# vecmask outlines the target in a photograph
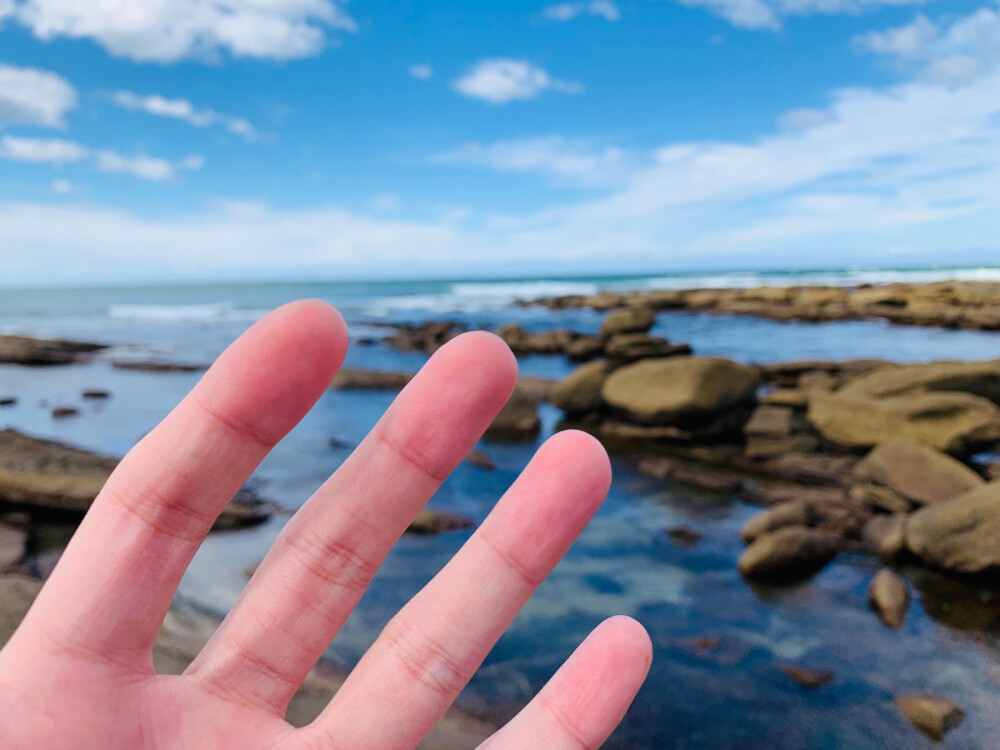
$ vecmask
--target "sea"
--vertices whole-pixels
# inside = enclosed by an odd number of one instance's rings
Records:
[[[778,587],[749,586],[736,573],[740,526],[759,509],[738,499],[643,476],[626,456],[613,456],[615,478],[607,501],[564,560],[501,639],[460,699],[461,708],[500,722],[522,707],[592,628],[614,613],[632,615],[649,629],[655,650],[651,675],[608,749],[900,750],[935,746],[903,720],[892,699],[899,694],[930,691],[958,701],[969,716],[946,740],[954,748],[995,748],[1000,735],[1000,594],[917,569],[905,570],[915,599],[902,630],[887,630],[868,609],[866,589],[880,563],[868,557],[845,553],[808,583]],[[320,298],[338,306],[348,323],[353,344],[345,366],[413,372],[427,359],[424,354],[395,351],[379,341],[389,332],[385,324],[451,320],[473,329],[515,323],[535,331],[563,328],[596,333],[602,314],[580,309],[557,311],[518,303],[534,298],[615,290],[821,284],[846,285],[962,279],[1000,281],[1000,266],[976,268],[837,269],[801,272],[756,271],[490,280],[341,281],[20,289],[0,289],[0,332],[102,342],[112,346],[108,355],[86,364],[46,368],[0,366],[0,393],[18,396],[18,404],[0,410],[0,425],[120,457],[156,424],[198,380],[199,373],[155,373],[112,369],[110,358],[207,363],[247,327],[277,305],[299,298]],[[903,327],[877,321],[798,323],[669,311],[659,314],[653,333],[691,344],[696,353],[756,363],[809,359],[875,358],[909,362],[1000,358],[1000,333]],[[250,482],[259,494],[292,513],[342,463],[390,403],[394,393],[331,390],[260,466]],[[328,658],[348,668],[355,664],[392,615],[437,572],[470,535],[462,530],[433,536],[405,536],[389,556],[360,605],[328,650]],[[209,536],[182,582],[179,595],[200,608],[224,615],[246,584],[245,570],[261,559],[289,515],[281,512],[258,528]],[[528,444],[481,442],[497,469],[462,464],[429,504],[481,520],[561,419],[558,409],[542,404],[542,436]],[[559,355],[521,358],[521,374],[561,379],[574,366]],[[817,691],[798,687],[780,669],[787,665],[830,670],[834,681]],[[704,535],[695,547],[677,547],[664,530],[687,526]],[[80,392],[93,387],[112,392],[107,402],[84,401]],[[78,406],[80,416],[54,420],[52,406]]]

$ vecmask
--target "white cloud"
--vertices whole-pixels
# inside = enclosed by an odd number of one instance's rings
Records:
[[[114,55],[139,61],[167,63],[186,58],[209,58],[225,52],[233,56],[283,60],[314,56],[326,46],[330,31],[356,32],[358,26],[339,0],[141,0],[12,0],[6,0],[7,15],[32,31],[36,38],[46,41],[61,37],[92,40]]]
[[[855,15],[884,6],[902,6],[923,4],[929,0],[675,0],[684,5],[704,8],[735,26],[748,29],[762,29],[777,30],[782,27],[783,19],[790,16],[849,14]]]
[[[74,191],[74,185],[68,180],[60,178],[53,181],[52,188],[55,193],[62,195],[68,194]]]
[[[176,178],[181,170],[198,170],[204,165],[204,159],[200,156],[189,156],[176,163],[164,159],[142,155],[128,157],[112,150],[93,150],[75,142],[59,139],[24,138],[5,135],[0,138],[0,158],[33,163],[46,163],[56,165],[92,160],[101,172],[124,174],[151,181],[166,181]]]
[[[220,113],[208,108],[197,109],[189,100],[181,98],[170,99],[159,95],[140,95],[132,92],[121,90],[112,94],[112,103],[124,109],[144,112],[154,116],[179,120],[196,127],[220,126],[247,141],[257,140],[256,128],[246,119]]]
[[[854,43],[859,48],[894,59],[900,66],[918,66],[926,78],[948,85],[958,85],[976,78],[991,66],[1000,63],[1000,11],[984,7],[967,16],[960,17],[947,26],[940,25],[919,14],[913,22],[881,32],[872,32],[855,37]]]
[[[620,20],[621,16],[620,10],[612,0],[589,0],[589,2],[580,1],[574,2],[566,2],[550,6],[544,9],[543,14],[548,19],[559,22],[569,21],[582,15],[589,15],[601,17],[608,21],[614,22]]]
[[[425,81],[431,79],[434,72],[433,67],[429,64],[413,64],[409,66],[408,71],[409,75],[416,79]]]
[[[13,66],[0,63],[0,126],[6,123],[65,128],[65,114],[76,106],[77,94],[74,88],[63,78],[55,73],[34,68]]]
[[[633,161],[623,149],[613,147],[595,148],[583,141],[565,139],[561,135],[495,142],[490,144],[469,142],[454,150],[435,155],[431,160],[435,163],[482,167],[502,171],[533,173],[557,178],[559,185],[594,186],[621,183]]]
[[[77,143],[60,139],[43,139],[14,137],[6,135],[0,138],[0,158],[37,163],[45,163],[60,164],[80,161],[88,156],[88,150]]]
[[[454,88],[460,93],[468,97],[479,99],[491,104],[501,104],[516,100],[525,100],[534,99],[547,89],[573,94],[580,93],[584,90],[582,84],[563,81],[553,78],[547,71],[527,61],[505,58],[482,60],[465,75],[454,82]]]
[[[98,169],[104,172],[116,174],[126,174],[145,180],[161,182],[175,179],[181,170],[197,170],[203,166],[204,160],[201,156],[190,156],[176,163],[160,158],[142,155],[130,157],[110,150],[103,150],[95,153]]]

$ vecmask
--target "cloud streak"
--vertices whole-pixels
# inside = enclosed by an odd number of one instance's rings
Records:
[[[247,141],[255,141],[258,137],[256,129],[247,119],[221,113],[209,108],[197,108],[185,98],[167,98],[157,94],[149,95],[140,95],[129,91],[119,90],[112,95],[112,103],[123,109],[142,112],[158,117],[179,120],[195,127],[204,128],[218,125]]]

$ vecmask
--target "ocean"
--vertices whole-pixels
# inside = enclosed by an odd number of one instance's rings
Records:
[[[917,595],[904,629],[890,632],[868,610],[866,588],[878,562],[846,553],[807,584],[775,588],[750,587],[736,574],[740,527],[757,509],[742,501],[643,476],[623,457],[614,458],[615,484],[595,520],[496,647],[461,699],[461,706],[500,721],[522,706],[592,627],[611,614],[630,614],[647,625],[656,655],[649,680],[608,748],[690,748],[899,750],[932,746],[906,723],[891,703],[898,693],[930,690],[956,699],[970,717],[947,738],[954,747],[993,747],[1000,726],[1000,596],[921,571],[910,571]],[[1000,267],[647,275],[638,277],[382,282],[325,282],[0,290],[0,332],[108,342],[113,357],[208,362],[253,321],[284,301],[316,296],[340,307],[354,340],[346,366],[412,372],[425,360],[424,354],[395,351],[377,342],[387,331],[382,324],[449,319],[473,328],[518,323],[531,330],[563,328],[596,332],[602,314],[589,310],[554,311],[515,304],[534,297],[628,289],[919,282],[950,278],[1000,280]],[[0,392],[18,395],[18,405],[0,410],[0,425],[121,456],[191,388],[199,374],[118,371],[103,360],[60,368],[0,367]],[[1000,358],[1000,333],[910,328],[873,321],[793,323],[664,311],[653,332],[692,345],[696,353],[758,363],[805,359],[878,358],[901,361]],[[292,511],[341,463],[391,401],[392,393],[331,391],[259,468],[251,483],[266,498]],[[434,574],[468,537],[468,531],[406,538],[395,548],[356,612],[327,653],[344,666],[354,664],[392,614]],[[260,559],[288,516],[278,515],[259,528],[210,536],[182,582],[180,595],[221,615],[230,607],[246,581],[243,570]],[[482,520],[537,446],[485,442],[480,446],[498,465],[495,471],[463,464],[430,503]],[[836,679],[815,692],[793,685],[778,668],[785,663],[833,670]],[[521,373],[559,379],[574,367],[560,356],[530,356],[520,360]],[[697,547],[676,547],[663,530],[680,524],[705,534]],[[109,389],[113,398],[101,404],[80,399],[83,388]],[[561,413],[542,405],[543,439],[553,431]],[[51,406],[77,405],[82,415],[55,421]],[[718,638],[718,647],[705,652],[694,644],[697,638]]]

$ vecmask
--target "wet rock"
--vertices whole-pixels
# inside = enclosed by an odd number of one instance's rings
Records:
[[[898,575],[887,569],[882,569],[871,582],[868,591],[869,603],[886,626],[893,629],[899,629],[904,622],[909,604],[909,593],[905,581]]]
[[[343,368],[338,371],[333,379],[331,387],[342,390],[377,390],[398,391],[405,387],[413,377],[413,373],[406,373],[383,371]]]
[[[901,555],[905,548],[905,538],[904,533],[905,519],[900,516],[875,515],[870,518],[862,529],[861,540],[864,549],[886,561],[893,561]]]
[[[905,529],[907,549],[926,564],[956,573],[975,575],[1000,571],[1000,482],[991,482],[944,504],[929,506],[911,515]]]
[[[640,424],[665,425],[689,423],[753,401],[760,381],[756,370],[728,360],[681,356],[662,359],[650,359],[620,368],[611,374],[605,382],[602,391],[603,401]]]
[[[880,370],[855,380],[843,388],[843,395],[852,398],[892,398],[932,392],[961,392],[981,397],[1000,405],[1000,360],[981,362],[943,362],[902,366]]]
[[[734,494],[740,491],[742,486],[742,478],[710,466],[701,466],[663,457],[645,459],[639,461],[637,468],[643,473],[661,479],[668,479],[720,494]]]
[[[983,398],[965,393],[926,393],[887,399],[860,399],[838,394],[812,393],[807,417],[824,439],[836,445],[855,450],[867,449],[903,438],[918,440],[951,455],[969,455],[1000,441],[1000,408]]]
[[[351,449],[356,447],[354,443],[337,437],[330,437],[328,440],[328,446],[333,449],[344,450]]]
[[[387,345],[402,351],[419,351],[432,353],[465,330],[465,326],[449,321],[431,322],[419,325],[404,325],[398,326],[394,334],[385,338],[384,341]]]
[[[856,463],[856,459],[849,456],[818,454],[788,453],[757,465],[757,470],[774,478],[810,485],[818,485],[841,486],[850,475]]]
[[[913,508],[910,500],[889,487],[872,484],[862,484],[851,487],[849,494],[852,499],[874,510],[892,514],[906,514]]]
[[[840,538],[833,533],[797,526],[784,528],[758,536],[739,558],[738,565],[739,573],[749,580],[794,580],[808,577],[818,571],[834,558],[842,546]]]
[[[82,398],[89,400],[104,400],[110,398],[111,395],[109,391],[101,389],[89,389],[82,392]]]
[[[811,503],[799,500],[780,504],[772,507],[751,517],[744,525],[740,533],[743,540],[749,544],[764,534],[770,533],[782,528],[794,526],[812,526],[816,521],[816,514]]]
[[[496,333],[509,347],[515,355],[521,356],[531,354],[554,354],[565,353],[581,334],[572,331],[564,330],[537,332],[530,332],[518,325],[507,325],[499,328]]]
[[[188,373],[204,371],[208,369],[208,364],[162,361],[152,360],[148,361],[114,360],[111,365],[116,369],[145,372],[168,373]]]
[[[537,402],[549,400],[551,393],[558,381],[545,378],[529,376],[519,376],[517,383],[517,390],[533,400]]]
[[[686,344],[673,345],[665,338],[649,336],[643,333],[624,333],[612,335],[604,345],[604,353],[607,358],[619,363],[625,363],[637,361],[643,359],[690,355],[692,351],[691,347]]]
[[[64,365],[88,360],[95,353],[107,348],[106,345],[93,343],[62,340],[51,340],[9,335],[0,335],[0,364],[17,364],[39,366]]]
[[[572,415],[596,411],[603,405],[601,390],[610,371],[609,363],[602,361],[597,361],[580,366],[553,388],[550,394],[550,400],[555,406]]]
[[[469,529],[475,525],[473,520],[465,516],[453,512],[423,508],[414,518],[407,529],[407,533],[427,535],[451,531]]]
[[[857,466],[855,472],[859,478],[887,487],[920,506],[944,503],[986,483],[977,473],[957,460],[923,443],[914,440],[901,439],[877,447]]]
[[[655,314],[647,307],[626,307],[609,312],[602,323],[600,331],[602,337],[608,338],[617,334],[636,333],[645,333],[655,324]]]
[[[18,574],[0,575],[0,648],[8,641],[26,614],[41,588],[42,581]]]
[[[895,699],[896,705],[908,720],[918,729],[933,740],[940,742],[948,731],[961,723],[965,717],[964,711],[952,701],[937,695],[926,693],[900,696]]]
[[[601,355],[603,351],[603,344],[600,338],[595,336],[581,335],[567,345],[564,352],[567,357],[574,361],[587,361],[595,358]]]
[[[845,496],[844,489],[837,487],[816,487],[784,482],[767,482],[748,480],[743,483],[742,488],[744,496],[749,502],[770,507],[786,503],[803,501],[811,503],[815,507],[822,505],[843,504]]]
[[[496,469],[496,465],[492,459],[484,452],[480,450],[474,450],[466,457],[465,461],[471,465],[491,471]]]
[[[1,430],[0,435],[0,505],[41,515],[77,520],[83,516],[117,464],[117,460],[56,442],[34,438],[12,430]],[[222,511],[213,528],[217,531],[244,527],[261,523],[271,515],[271,508],[248,489],[243,488]]]
[[[666,533],[674,544],[681,547],[692,547],[698,544],[704,538],[703,534],[689,527],[683,526],[677,526],[666,529]]]
[[[815,452],[819,447],[819,441],[803,413],[791,407],[766,404],[758,407],[752,414],[744,429],[746,437],[746,455],[751,458],[769,458],[793,453],[797,454]]]
[[[802,687],[813,689],[819,689],[829,684],[833,680],[834,676],[833,671],[822,669],[814,669],[801,667],[790,665],[784,665],[779,668],[786,675],[796,684]]]
[[[803,412],[808,407],[809,395],[807,392],[795,388],[793,389],[780,389],[764,395],[760,397],[760,403],[769,405],[790,407]]]
[[[51,412],[52,417],[57,419],[75,416],[80,413],[78,408],[70,406],[54,407]]]
[[[26,549],[28,533],[25,529],[4,524],[0,524],[0,572],[17,563],[23,558]]]
[[[0,407],[12,406],[17,404],[18,399],[13,396],[0,396]]]
[[[525,441],[534,439],[540,433],[540,419],[538,414],[536,401],[521,391],[516,389],[508,401],[486,431],[486,437],[500,440],[513,441]]]

